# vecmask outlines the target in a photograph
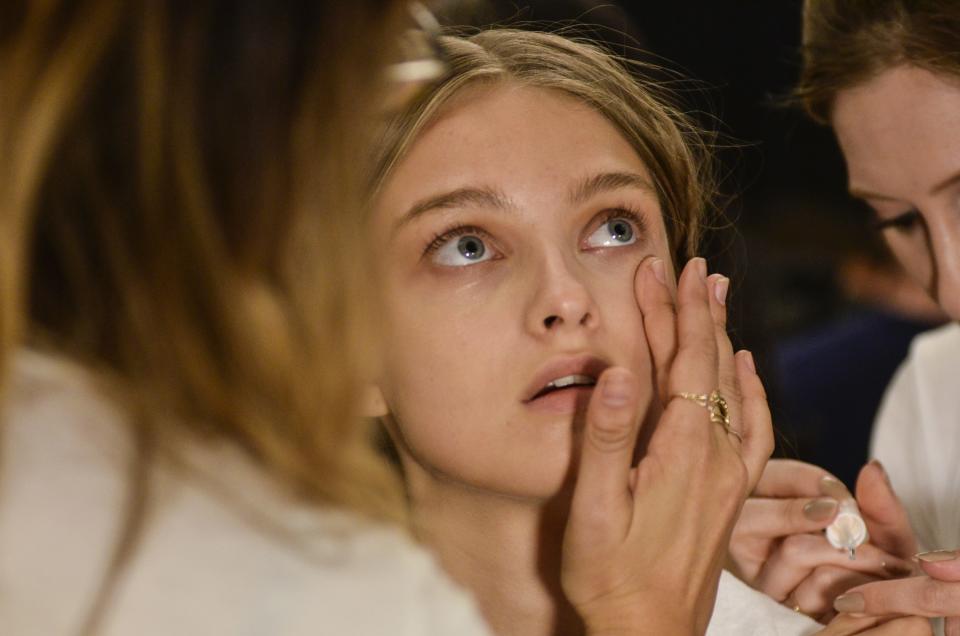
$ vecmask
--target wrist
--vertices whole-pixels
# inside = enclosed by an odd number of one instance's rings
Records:
[[[608,602],[596,603],[587,608],[578,609],[586,627],[587,636],[661,636],[665,634],[680,636],[695,636],[697,631],[692,613],[679,613],[671,609],[676,607],[667,600],[660,603]]]

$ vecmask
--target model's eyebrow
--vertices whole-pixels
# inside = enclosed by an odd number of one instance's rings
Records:
[[[896,201],[899,199],[864,189],[852,184],[849,188],[849,193],[855,198],[886,201]],[[932,194],[937,194],[951,186],[960,183],[960,170],[954,174],[944,179],[933,186],[928,193]]]
[[[573,187],[570,192],[569,199],[574,204],[582,204],[594,196],[601,193],[626,188],[635,188],[643,190],[650,194],[656,196],[656,191],[647,178],[639,174],[630,172],[606,172],[587,177]]]
[[[427,213],[459,207],[478,207],[491,208],[504,211],[515,210],[517,206],[502,192],[489,186],[468,186],[424,198],[414,203],[408,210],[395,224],[393,230],[394,235],[404,226]],[[655,190],[647,178],[639,174],[630,172],[606,172],[584,178],[570,190],[569,199],[575,205],[580,204],[601,193],[626,188],[638,188],[656,196]]]
[[[431,212],[460,207],[479,207],[494,208],[500,210],[512,210],[516,207],[502,192],[490,187],[481,186],[477,187],[465,187],[439,194],[430,196],[415,203],[408,210],[394,225],[394,233],[415,219]]]

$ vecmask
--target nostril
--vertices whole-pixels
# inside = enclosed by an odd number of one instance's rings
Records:
[[[559,316],[555,315],[551,315],[544,319],[544,324],[547,329],[552,328],[559,320]]]

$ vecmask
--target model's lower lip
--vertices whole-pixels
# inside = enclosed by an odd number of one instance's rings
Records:
[[[585,411],[594,386],[578,385],[555,390],[525,403],[527,407],[537,411],[559,414],[571,414],[581,411]]]

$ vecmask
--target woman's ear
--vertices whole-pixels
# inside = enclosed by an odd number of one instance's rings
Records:
[[[386,416],[389,411],[385,400],[381,391],[377,385],[371,384],[367,384],[364,388],[361,396],[360,413],[363,417],[377,418]]]

